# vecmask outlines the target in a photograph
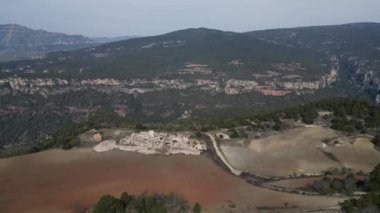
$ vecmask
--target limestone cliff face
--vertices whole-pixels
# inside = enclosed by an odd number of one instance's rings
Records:
[[[108,88],[127,87],[132,89],[147,88],[164,88],[181,89],[185,89],[192,85],[181,80],[150,80],[138,79],[127,81],[122,81],[110,78],[102,79],[89,79],[85,80],[69,79],[71,80],[56,78],[42,78],[30,79],[26,78],[12,77],[13,78],[0,79],[0,86],[9,85],[11,90],[20,91],[24,91],[32,89],[54,88],[59,89],[63,87],[83,88],[94,87],[110,87]]]
[[[315,81],[300,81],[302,80],[288,81],[271,80],[259,83],[253,80],[230,79],[225,82],[219,80],[199,79],[187,81],[183,79],[157,79],[149,80],[145,79],[119,80],[111,78],[78,80],[78,79],[42,78],[27,78],[13,77],[0,79],[0,95],[8,94],[15,91],[30,94],[40,94],[46,96],[65,93],[72,91],[91,89],[107,93],[123,92],[128,94],[143,93],[167,90],[184,90],[188,89],[196,91],[203,91],[211,93],[224,93],[228,95],[235,95],[239,94],[257,92],[267,96],[283,96],[292,93],[297,93],[303,90],[316,90],[330,86],[334,82],[338,80],[338,68],[333,68],[328,74],[321,76],[319,80]]]
[[[297,82],[279,82],[278,85],[286,89],[292,90],[296,90],[309,89],[315,90],[320,88],[320,83],[318,81],[314,82],[307,82],[299,81]]]
[[[15,78],[10,78],[8,79],[2,80],[3,84],[8,83],[9,83],[9,86],[14,90],[20,90],[26,87],[31,87],[29,88],[38,87],[57,86],[62,86],[70,84],[68,83],[70,82],[64,79],[57,79],[45,78],[46,79],[39,78],[35,79]]]
[[[122,84],[123,83],[118,80],[113,79],[109,78],[105,78],[107,79],[98,79],[88,80],[84,80],[80,81],[80,84],[85,85],[100,85],[113,86],[117,86]]]
[[[255,91],[259,90],[259,85],[256,81],[252,81],[236,80],[232,79],[227,81],[226,86],[224,90],[226,94],[231,95],[238,94],[251,91]]]
[[[372,71],[369,71],[364,73],[364,77],[363,82],[365,86],[379,85],[379,79],[377,75],[374,71],[370,70]]]
[[[369,91],[373,99],[378,103],[380,102],[380,77],[378,73],[377,67],[380,61],[376,60],[361,59],[358,57],[350,57],[347,59],[347,63],[351,69],[347,71],[349,71],[353,85],[360,89],[364,90]]]
[[[316,90],[330,86],[333,83],[337,81],[338,77],[338,70],[334,67],[329,73],[321,77],[320,80],[314,81],[302,81],[288,82],[290,81],[284,82],[278,82],[277,85],[286,89],[293,90],[301,90],[303,89]]]
[[[90,89],[94,89],[98,91],[109,93],[118,92],[122,92],[130,94],[135,93],[142,93],[158,91],[166,89],[185,89],[192,85],[189,84],[180,80],[143,80],[139,79],[128,81],[122,81],[110,78],[106,79],[94,79],[80,80],[74,79],[44,78],[31,79],[25,78],[14,77],[12,78],[0,79],[0,95],[8,94],[14,92],[19,92],[27,94],[40,94],[45,96],[65,93],[75,91]]]

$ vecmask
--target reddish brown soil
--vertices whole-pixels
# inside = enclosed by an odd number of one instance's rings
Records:
[[[189,156],[146,156],[134,153],[120,152],[110,152],[100,154],[82,151],[81,156],[67,156],[76,153],[59,151],[52,151],[39,154],[0,160],[0,205],[3,212],[21,212],[26,210],[38,212],[58,210],[67,211],[84,208],[91,205],[103,194],[110,193],[117,196],[124,191],[134,194],[139,194],[145,191],[152,193],[169,193],[174,192],[182,196],[192,203],[200,201],[205,205],[213,204],[225,199],[238,182],[216,166],[204,156],[193,157]]]
[[[108,194],[119,196],[123,191],[127,191],[131,194],[140,194],[144,192],[153,193],[174,193],[178,194],[191,203],[200,202],[207,212],[225,212],[226,203],[235,203],[234,212],[255,212],[255,206],[281,206],[285,202],[294,205],[306,207],[314,207],[335,205],[338,201],[330,198],[303,196],[275,192],[255,187],[245,183],[240,179],[229,174],[224,171],[205,156],[150,156],[133,153],[117,151],[102,153],[96,153],[89,149],[79,149],[70,151],[52,150],[30,155],[4,159],[0,159],[0,212],[4,213],[11,212],[34,212],[38,213],[51,212],[76,212],[90,206],[98,200],[101,195]]]

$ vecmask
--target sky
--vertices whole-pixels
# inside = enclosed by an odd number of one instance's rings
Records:
[[[132,35],[145,36],[161,34],[181,29],[203,27],[229,31],[242,32],[265,29],[306,26],[341,24],[355,22],[380,22],[380,0],[1,0],[0,7],[0,25],[9,23],[23,25],[35,29],[43,29],[49,31],[98,37],[106,36],[110,37]]]

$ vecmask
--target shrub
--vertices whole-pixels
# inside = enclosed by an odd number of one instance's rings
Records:
[[[193,212],[196,213],[201,213],[201,207],[199,203],[196,203],[193,208]]]

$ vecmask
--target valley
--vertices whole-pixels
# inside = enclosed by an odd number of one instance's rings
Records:
[[[105,114],[132,124],[141,123],[160,123],[177,122],[182,119],[200,119],[212,117],[215,112],[234,111],[227,116],[236,117],[249,113],[329,98],[338,97],[363,97],[375,102],[379,99],[378,93],[379,83],[378,72],[380,65],[377,57],[380,52],[375,47],[380,46],[380,42],[376,37],[379,33],[380,25],[373,23],[356,23],[344,25],[285,29],[239,33],[202,28],[187,29],[156,36],[136,38],[93,46],[64,52],[54,52],[35,60],[25,60],[0,63],[0,96],[4,101],[0,102],[0,124],[7,127],[0,131],[3,136],[0,140],[2,146],[30,143],[35,144],[54,134],[54,129],[82,123]],[[20,126],[24,123],[39,123],[35,127],[37,131],[32,131]],[[15,124],[21,128],[12,128]],[[32,118],[23,121],[27,117]]]
[[[380,23],[355,23],[342,25],[268,30],[241,33],[202,28],[192,28],[150,37],[122,37],[129,40],[98,38],[98,42],[86,37],[36,31],[16,25],[0,26],[0,56],[11,50],[11,58],[3,56],[0,65],[0,191],[0,208],[2,212],[81,212],[92,213],[100,197],[107,194],[117,197],[124,191],[133,195],[176,194],[192,206],[199,202],[204,212],[340,212],[342,202],[350,198],[373,200],[366,196],[378,196],[377,185],[377,166],[380,162],[380,59]],[[26,32],[31,33],[30,37],[37,36],[29,48],[14,48],[16,40],[22,40]],[[18,51],[26,55],[12,54]]]

